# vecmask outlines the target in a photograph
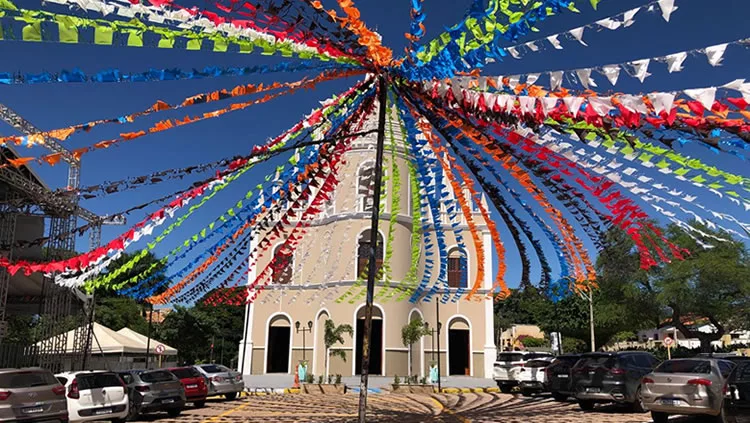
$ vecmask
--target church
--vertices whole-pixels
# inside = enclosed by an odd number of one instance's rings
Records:
[[[358,277],[366,272],[371,242],[376,242],[377,266],[387,266],[390,278],[376,281],[371,344],[370,375],[407,376],[411,364],[412,373],[420,377],[429,377],[429,368],[440,353],[441,374],[491,378],[496,352],[494,341],[493,301],[484,297],[492,288],[492,251],[490,234],[478,209],[472,206],[472,213],[482,240],[485,274],[480,291],[474,296],[482,301],[467,301],[464,296],[454,301],[440,302],[444,287],[428,302],[410,302],[408,294],[404,299],[396,287],[406,277],[411,265],[412,237],[420,235],[421,226],[415,227],[412,214],[413,197],[407,153],[395,111],[388,115],[385,146],[383,186],[378,234],[370,233],[377,133],[370,133],[354,140],[339,171],[339,183],[324,210],[308,228],[292,256],[246,309],[244,338],[240,343],[238,368],[246,375],[293,374],[301,360],[308,362],[308,372],[316,376],[325,374],[351,376],[361,374],[361,365],[366,278]],[[443,227],[446,239],[448,267],[448,292],[451,296],[474,281],[477,273],[477,252],[464,217],[458,212],[458,227],[463,230],[466,249],[459,251],[451,224],[451,217],[442,204],[440,216],[427,216],[431,227]],[[327,354],[324,338],[325,321],[330,319],[335,325],[348,324],[353,328],[353,336],[344,335],[345,343],[334,345],[330,350],[342,350],[344,354]],[[401,328],[418,317],[434,331],[411,346],[411,353],[401,338]],[[250,282],[271,260],[282,241],[278,241],[250,268]],[[391,245],[392,255],[386,260],[386,242],[393,216],[395,223]],[[361,132],[377,128],[377,113],[372,113]],[[425,262],[425,248],[421,248],[417,278],[421,280]],[[432,271],[432,281],[437,282],[438,272]],[[353,294],[343,300],[336,301],[348,292]],[[437,251],[433,256],[438,267]]]

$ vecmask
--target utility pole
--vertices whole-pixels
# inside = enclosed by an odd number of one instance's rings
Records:
[[[587,293],[581,292],[581,296],[588,301],[589,305],[589,312],[590,334],[591,352],[596,352],[595,341],[595,327],[594,322],[593,299],[593,288],[589,287]]]
[[[149,369],[150,350],[151,334],[152,326],[153,308],[153,304],[149,303],[150,307],[149,318],[147,333],[147,341],[146,356],[145,369]]]
[[[442,324],[440,321],[439,312],[439,300],[435,299],[436,307],[437,332],[437,359],[438,389],[438,393],[442,392],[441,387],[441,369],[440,346],[440,335]]]
[[[376,269],[377,239],[381,190],[383,153],[384,151],[386,106],[387,98],[385,77],[382,73],[378,76],[379,92],[379,116],[377,138],[373,203],[370,234],[370,253],[368,268],[363,341],[362,346],[362,362],[359,399],[358,418],[358,423],[366,423],[366,412],[370,354],[370,343],[372,332],[372,318],[373,310],[374,288]]]

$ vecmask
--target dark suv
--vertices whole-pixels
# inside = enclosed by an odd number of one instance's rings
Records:
[[[557,401],[565,401],[568,397],[575,396],[575,392],[572,380],[572,369],[581,357],[580,354],[568,354],[557,357],[546,369],[546,376],[547,386],[553,397]]]
[[[724,403],[726,421],[734,423],[743,423],[750,422],[750,360],[746,359],[742,360],[739,359],[734,361],[737,365],[727,382],[726,397]]]
[[[640,382],[642,377],[650,372],[660,362],[648,352],[626,352],[594,353],[584,354],[572,369],[573,386],[575,390],[575,395],[581,409],[590,411],[598,402],[612,402],[630,405],[635,412],[645,412],[640,395]]]

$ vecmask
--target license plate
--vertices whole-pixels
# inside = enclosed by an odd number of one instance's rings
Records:
[[[662,405],[673,406],[678,405],[679,401],[680,400],[670,399],[662,399],[661,402]]]
[[[170,403],[174,403],[174,399],[168,398],[170,399],[163,399],[162,402],[166,404]]]
[[[112,409],[110,408],[106,408],[104,409],[97,410],[93,413],[96,415],[112,414]]]
[[[588,393],[598,393],[600,392],[600,388],[596,387],[588,387],[584,390]]]
[[[23,412],[27,414],[31,414],[40,413],[44,411],[44,408],[42,407],[30,407],[32,408],[27,408],[23,409]]]
[[[558,378],[562,378],[563,379],[568,378],[568,375],[566,374],[560,374],[562,375],[557,375]]]
[[[189,384],[191,385],[186,385],[186,388],[191,389],[195,389],[199,386],[196,384]]]

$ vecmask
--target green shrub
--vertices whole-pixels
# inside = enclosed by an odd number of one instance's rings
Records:
[[[400,385],[401,381],[398,375],[395,375],[394,378],[394,385]]]

